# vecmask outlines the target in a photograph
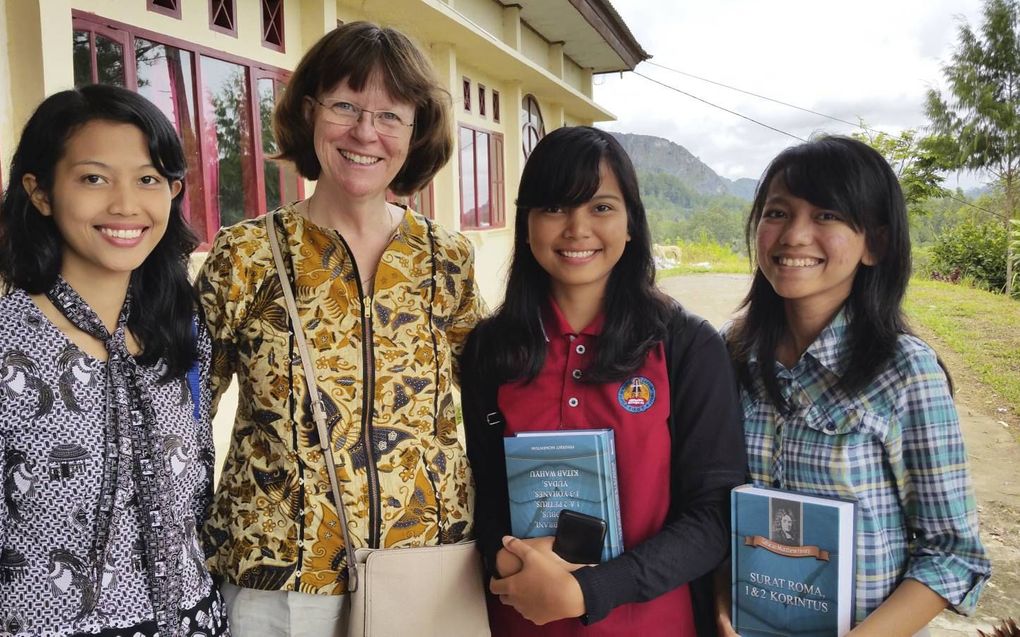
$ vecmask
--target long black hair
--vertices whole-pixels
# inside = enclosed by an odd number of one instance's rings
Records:
[[[146,364],[163,358],[168,366],[165,379],[183,376],[196,356],[196,345],[192,330],[192,318],[196,305],[187,270],[188,258],[198,243],[182,215],[186,161],[176,130],[157,107],[134,92],[108,85],[89,85],[53,94],[41,103],[26,124],[12,159],[9,180],[0,205],[0,280],[8,286],[14,286],[33,294],[46,293],[53,285],[61,269],[64,242],[52,217],[39,214],[22,183],[24,175],[34,175],[40,188],[52,199],[55,168],[64,153],[68,139],[85,124],[96,120],[132,124],[144,134],[153,166],[168,182],[181,181],[182,189],[172,201],[166,232],[141,266],[132,272],[130,280],[133,304],[128,326],[143,348],[140,360]]]
[[[860,263],[847,301],[849,364],[839,383],[842,390],[852,392],[866,385],[893,356],[898,335],[908,332],[901,306],[911,272],[909,227],[903,195],[896,176],[884,158],[868,145],[854,139],[837,136],[826,136],[784,150],[769,165],[759,182],[745,230],[749,254],[753,255],[754,239],[770,185],[779,179],[793,196],[806,200],[817,207],[842,212],[853,229],[864,234],[867,247],[877,262],[870,266]],[[747,363],[752,352],[757,356],[760,375],[772,402],[785,411],[788,406],[779,389],[774,366],[776,348],[786,328],[784,301],[756,266],[750,290],[740,307],[745,311],[735,322],[728,339],[740,381],[750,390],[753,379]]]
[[[474,358],[472,366],[502,383],[514,380],[531,380],[540,372],[545,359],[546,345],[539,312],[550,296],[550,276],[536,260],[528,243],[528,216],[532,210],[553,206],[574,207],[592,199],[600,185],[600,166],[604,163],[616,175],[627,210],[629,241],[609,277],[603,302],[604,322],[593,364],[584,374],[583,381],[594,383],[622,379],[641,366],[649,349],[664,338],[672,301],[656,289],[650,232],[645,210],[640,198],[636,173],[624,149],[611,134],[591,127],[564,127],[551,132],[536,145],[523,170],[517,197],[514,245],[504,301],[494,315],[481,323],[472,339],[476,343],[484,342],[484,352],[467,349]]]

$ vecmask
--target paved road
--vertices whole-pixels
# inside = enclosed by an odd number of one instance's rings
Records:
[[[1020,455],[1020,447],[994,413],[986,413],[990,408],[964,404],[958,398],[957,403],[978,501],[982,538],[990,554],[993,566],[993,577],[986,588],[976,616],[968,618],[946,611],[932,622],[931,637],[974,637],[979,628],[988,632],[1002,618],[1010,616],[1020,619],[1020,485],[1015,464]],[[751,277],[744,275],[716,274],[700,274],[671,277],[660,282],[660,287],[692,311],[701,315],[718,327],[731,318],[746,292]],[[966,384],[966,370],[952,369],[957,384]]]

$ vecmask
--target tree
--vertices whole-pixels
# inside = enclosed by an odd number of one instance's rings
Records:
[[[1016,214],[1020,183],[1020,44],[1018,0],[985,0],[983,11],[984,20],[977,33],[966,22],[960,28],[957,47],[951,62],[942,69],[948,84],[947,96],[932,88],[927,95],[926,112],[930,122],[931,134],[921,145],[945,169],[987,170],[1001,182],[1005,195],[1005,227],[1009,227]],[[1012,249],[1007,243],[1005,289],[1010,294],[1014,282]]]
[[[1014,295],[1020,297],[1020,272],[1017,271],[1020,269],[1020,219],[1011,219],[1012,226],[1008,255],[1013,259],[1013,283],[1012,287]]]
[[[862,132],[853,133],[852,137],[869,145],[883,155],[896,174],[909,209],[913,212],[924,213],[920,205],[928,200],[942,198],[950,194],[942,185],[945,178],[940,172],[938,157],[934,156],[932,151],[922,145],[915,129],[906,129],[896,136],[882,132],[874,133],[861,121]]]

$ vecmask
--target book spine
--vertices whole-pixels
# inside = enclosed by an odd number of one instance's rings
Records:
[[[738,578],[738,547],[739,543],[738,520],[738,501],[740,497],[739,492],[735,489],[730,493],[731,511],[731,550],[730,554],[731,568],[731,598],[730,617],[731,625],[735,627],[737,620]]]
[[[615,444],[615,438],[611,430],[606,435],[606,457],[607,471],[605,477],[608,482],[609,497],[607,499],[610,510],[607,520],[607,535],[610,541],[610,558],[615,558],[623,552],[624,546],[623,542],[622,525]]]

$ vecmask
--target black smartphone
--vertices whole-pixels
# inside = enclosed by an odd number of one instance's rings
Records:
[[[552,547],[553,551],[567,562],[578,564],[598,564],[601,560],[605,535],[607,531],[607,525],[603,519],[568,509],[563,509],[559,514],[556,533]]]

